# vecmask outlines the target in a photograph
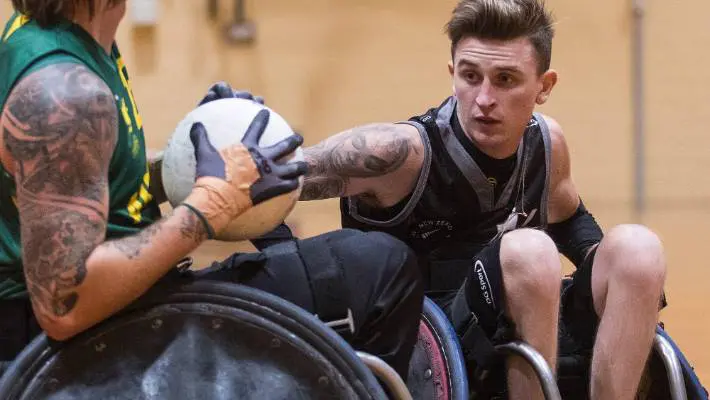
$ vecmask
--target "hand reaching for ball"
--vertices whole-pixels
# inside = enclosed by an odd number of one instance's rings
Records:
[[[217,150],[210,141],[205,126],[199,122],[192,125],[190,137],[195,150],[196,168],[196,181],[192,192],[185,201],[204,215],[216,235],[232,220],[253,206],[270,199],[297,189],[299,185],[299,178],[306,173],[307,165],[303,161],[278,163],[278,160],[291,153],[303,143],[303,139],[298,133],[267,147],[261,147],[258,143],[268,124],[270,113],[265,108],[256,114],[240,143]]]
[[[221,81],[214,84],[209,88],[207,93],[197,105],[200,106],[215,100],[230,98],[239,98],[253,101],[260,104],[264,105],[264,99],[260,96],[255,96],[251,93],[247,91],[237,90],[233,90],[229,84],[223,81]]]

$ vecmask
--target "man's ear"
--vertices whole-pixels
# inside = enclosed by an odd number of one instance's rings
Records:
[[[544,104],[548,99],[550,95],[553,88],[557,82],[558,76],[555,70],[550,69],[544,73],[541,77],[541,89],[536,99],[536,104],[540,105]]]

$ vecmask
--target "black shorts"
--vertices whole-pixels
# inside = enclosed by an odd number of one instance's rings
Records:
[[[451,313],[451,305],[458,296],[465,296],[470,300],[469,305],[474,317],[494,345],[517,339],[513,322],[505,313],[505,304],[500,257],[501,238],[498,238],[482,248],[459,248],[455,259],[429,261],[427,295],[435,300],[447,313]],[[591,273],[596,249],[594,249],[572,275],[562,281],[559,330],[560,348],[560,355],[585,353],[591,351],[596,334],[599,319],[594,309],[591,284]]]
[[[388,363],[403,376],[407,376],[409,362],[416,340],[422,306],[423,292],[415,255],[404,243],[387,234],[379,232],[364,232],[348,229],[342,229],[301,240],[293,238],[292,243],[296,246],[285,246],[288,241],[273,245],[261,252],[237,253],[222,261],[213,263],[210,267],[190,273],[192,278],[233,282],[259,289],[278,296],[316,315],[325,322],[346,319],[351,312],[353,326],[345,325],[333,328],[356,349],[376,355]]]

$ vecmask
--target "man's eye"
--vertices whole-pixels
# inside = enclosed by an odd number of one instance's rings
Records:
[[[515,83],[515,81],[514,77],[508,74],[501,74],[499,77],[499,82],[502,84],[507,85],[511,85]]]

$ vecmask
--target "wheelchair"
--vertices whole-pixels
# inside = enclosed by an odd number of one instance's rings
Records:
[[[26,399],[315,399],[386,399],[390,396],[401,399],[463,400],[467,398],[468,390],[463,360],[456,336],[442,311],[429,300],[425,301],[407,386],[394,370],[377,357],[351,348],[334,330],[301,308],[266,292],[232,283],[205,280],[156,286],[137,302],[109,319],[65,342],[56,342],[42,334],[33,340],[9,366],[0,379],[0,398],[5,400]]]
[[[34,339],[8,367],[0,381],[0,398],[8,399],[259,399],[385,399],[385,392],[373,374],[341,337],[313,316],[288,302],[264,292],[240,285],[208,281],[158,285],[125,310],[66,342],[54,342],[43,334]]]
[[[334,331],[316,317],[284,300],[256,289],[225,282],[195,281],[181,284],[158,286],[125,310],[68,341],[58,343],[41,334],[12,362],[0,380],[0,398],[8,400],[26,399],[382,399],[461,400],[478,397],[469,386],[466,363],[455,332],[441,309],[431,299],[425,298],[418,335],[406,382],[379,358],[353,349]],[[647,399],[708,399],[686,359],[664,330],[659,326],[645,383]],[[544,360],[532,347],[522,342],[514,342],[496,347],[501,357],[521,356],[534,367],[547,399],[561,399],[557,382]]]
[[[636,400],[708,400],[708,392],[701,384],[690,363],[665,330],[663,324],[659,323],[656,330],[651,353],[642,377]],[[499,357],[521,357],[533,368],[542,388],[545,399],[549,400],[566,399],[588,399],[589,367],[591,360],[590,355],[560,354],[558,358],[557,377],[555,377],[543,357],[532,347],[521,341],[514,341],[495,347]],[[572,282],[571,278],[567,277],[562,280],[563,292]],[[472,391],[471,398],[485,398]],[[506,397],[504,392],[501,396],[498,392],[493,398]]]

